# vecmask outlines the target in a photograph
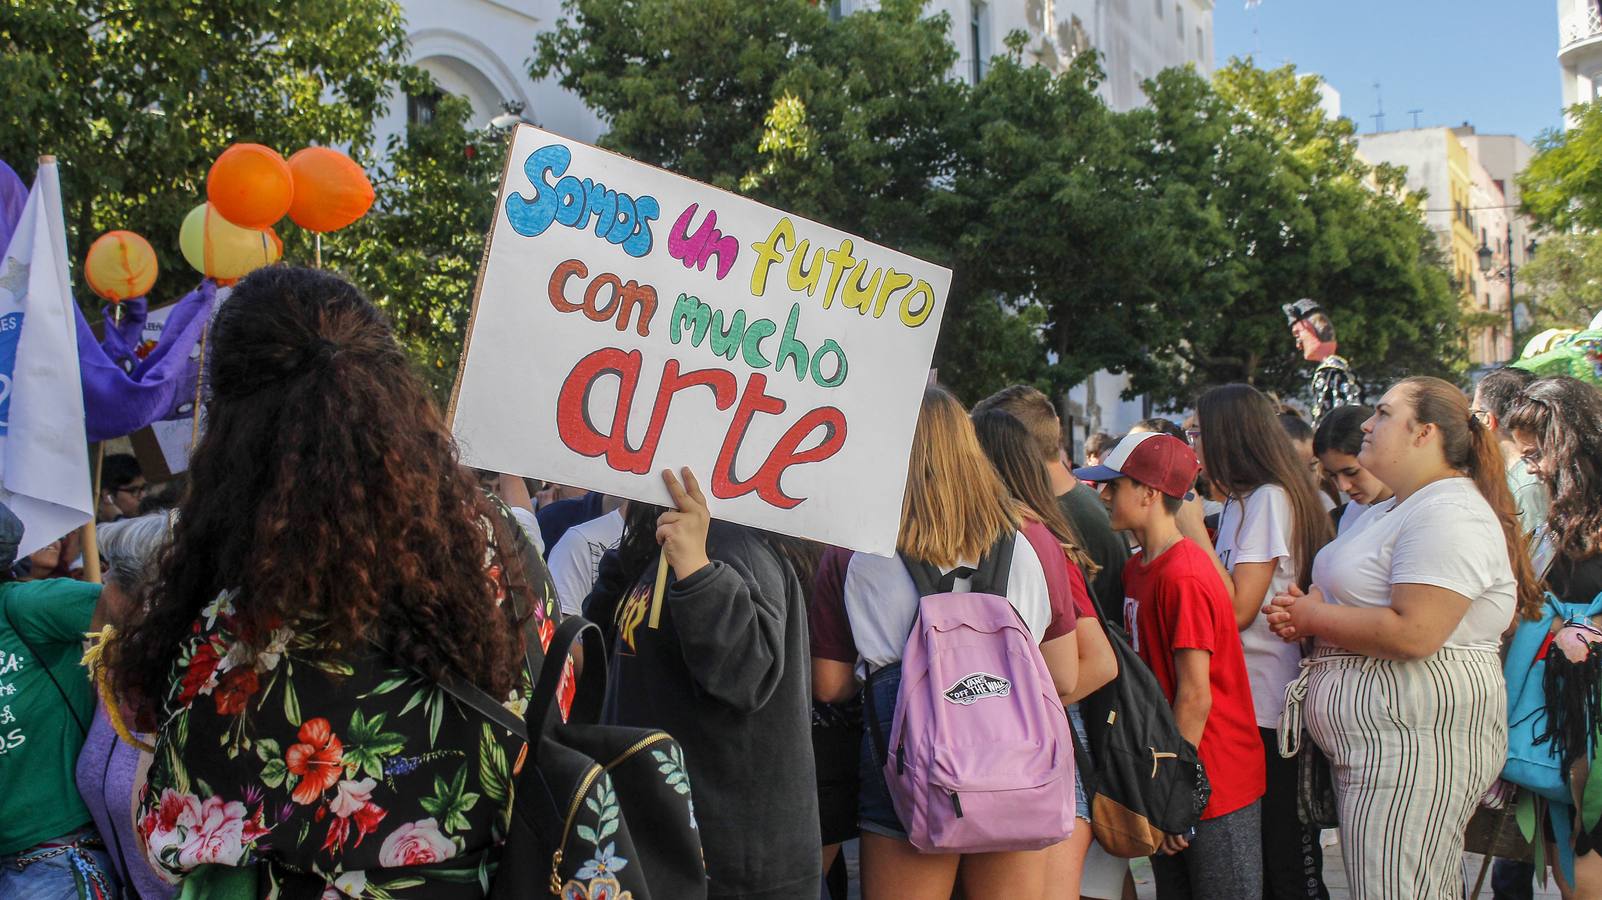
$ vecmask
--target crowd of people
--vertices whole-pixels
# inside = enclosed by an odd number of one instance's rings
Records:
[[[105,585],[82,581],[75,535],[18,560],[21,522],[0,508],[0,897],[485,897],[503,853],[525,741],[459,698],[462,681],[520,711],[561,620],[578,614],[600,625],[607,652],[573,661],[606,670],[605,722],[667,731],[681,749],[710,897],[813,900],[839,876],[842,843],[860,839],[860,891],[867,900],[1077,899],[1104,798],[1081,704],[1144,668],[1161,688],[1171,726],[1194,748],[1206,785],[1186,831],[1159,833],[1152,864],[1158,898],[1325,898],[1322,829],[1335,828],[1354,898],[1462,898],[1464,833],[1503,772],[1510,739],[1504,645],[1523,630],[1552,627],[1547,602],[1586,604],[1602,594],[1602,395],[1587,383],[1504,368],[1485,375],[1472,395],[1433,377],[1398,381],[1371,407],[1348,403],[1320,412],[1315,424],[1248,384],[1227,384],[1202,393],[1189,417],[1145,420],[1124,436],[1093,435],[1076,466],[1051,399],[1031,386],[1013,386],[968,406],[936,384],[922,394],[894,558],[853,552],[713,519],[694,470],[660,473],[673,505],[663,507],[463,468],[441,413],[375,306],[341,278],[320,271],[273,265],[243,279],[212,325],[206,423],[180,487],[153,496],[131,457],[102,463],[97,538]],[[1042,734],[1068,736],[1065,822],[1021,823],[1022,841],[931,853],[923,808],[913,822],[893,780],[907,760],[904,680],[925,675],[911,636],[941,594],[1003,596],[1050,699]],[[1602,897],[1602,826],[1553,800],[1544,854],[1566,898]],[[553,894],[590,900],[628,863],[607,848]],[[1509,860],[1494,873],[1498,897],[1529,896],[1535,866]],[[955,705],[1006,693],[993,673],[946,693]],[[1589,765],[1595,749],[1582,738],[1564,759]],[[1600,684],[1585,683],[1574,701],[1595,711]],[[972,794],[968,816],[993,815]]]

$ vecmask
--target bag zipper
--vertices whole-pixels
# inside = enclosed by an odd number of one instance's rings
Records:
[[[963,812],[959,796],[956,792],[948,792],[957,818],[963,818]]]
[[[671,736],[665,733],[657,733],[641,739],[604,765],[593,765],[585,773],[570,803],[566,816],[560,842],[553,854],[550,884],[551,895],[560,895],[562,888],[559,872],[565,847],[579,808],[596,779],[628,758],[655,743],[671,740]]]

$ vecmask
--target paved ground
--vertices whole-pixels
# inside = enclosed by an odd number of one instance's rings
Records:
[[[1325,881],[1330,890],[1332,900],[1350,900],[1339,844],[1326,848],[1325,855]],[[1138,900],[1155,900],[1155,887],[1151,878],[1149,864],[1144,860],[1135,860],[1131,867]],[[1465,887],[1471,890],[1480,872],[1482,858],[1476,854],[1464,854]],[[852,881],[851,900],[861,900],[857,889],[856,870],[857,857],[855,840],[846,845],[846,857]],[[1545,889],[1537,887],[1534,896],[1539,900],[1557,900],[1560,896],[1554,885],[1549,884]],[[1487,900],[1492,896],[1488,872],[1485,882],[1476,900]]]

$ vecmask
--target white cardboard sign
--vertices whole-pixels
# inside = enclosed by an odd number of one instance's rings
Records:
[[[913,430],[951,280],[949,270],[736,195],[528,126],[514,134],[452,403],[452,427],[467,464],[670,506],[660,470],[687,466],[696,474],[716,518],[884,555],[894,552]]]

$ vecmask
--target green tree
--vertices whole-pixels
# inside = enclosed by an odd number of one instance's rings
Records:
[[[1550,328],[1585,328],[1602,307],[1602,235],[1591,231],[1554,235],[1542,241],[1535,256],[1518,270],[1519,303],[1527,305],[1531,313],[1531,323],[1522,332],[1528,335]]]
[[[1575,124],[1569,129],[1546,131],[1536,142],[1536,154],[1518,179],[1522,192],[1522,211],[1530,215],[1541,225],[1564,231],[1575,229],[1595,230],[1602,227],[1602,103],[1592,102],[1571,107],[1569,112]]]
[[[925,17],[923,0],[884,0],[878,7],[833,20],[827,11],[806,0],[566,0],[564,18],[538,41],[530,75],[555,78],[601,114],[609,129],[599,142],[611,149],[949,266],[955,262],[948,224],[930,216],[930,201],[952,174],[951,122],[967,100],[966,87],[947,75],[956,58],[945,15]],[[994,289],[967,281],[959,265],[935,358],[943,379],[964,394],[979,390],[999,379],[1039,380],[1046,368],[1038,314],[999,302]]]
[[[341,272],[362,288],[389,317],[400,340],[418,363],[442,400],[448,398],[455,377],[485,239],[491,223],[509,134],[491,129],[474,130],[469,124],[472,108],[466,99],[447,95],[439,100],[432,119],[391,138],[385,156],[373,175],[376,198],[372,212],[324,243],[324,264]],[[416,73],[408,86],[413,92],[427,92],[433,84]],[[299,257],[310,258],[303,246]]]
[[[154,295],[175,297],[196,279],[178,252],[177,237],[182,215],[204,199],[204,177],[213,159],[232,142],[253,141],[287,152],[312,143],[349,147],[361,160],[371,145],[372,123],[404,70],[405,34],[396,0],[212,0],[31,0],[0,5],[0,82],[8,87],[0,110],[0,155],[29,180],[40,154],[55,154],[60,162],[71,256],[80,263],[89,242],[103,229],[126,228],[143,234],[157,249],[164,274]]]

